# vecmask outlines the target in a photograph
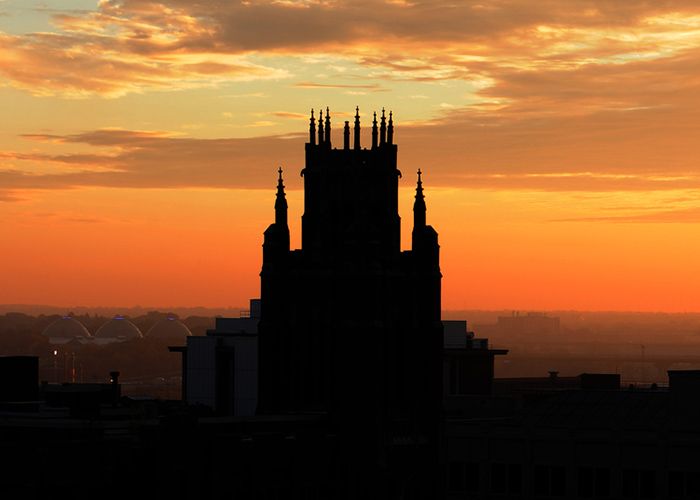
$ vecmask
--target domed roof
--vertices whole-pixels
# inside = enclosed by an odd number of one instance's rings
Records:
[[[140,338],[143,336],[140,330],[132,322],[120,315],[118,315],[104,324],[96,331],[95,336],[97,338],[120,338],[129,339]]]
[[[87,337],[91,336],[89,332],[82,323],[71,316],[65,316],[49,324],[41,334],[50,338],[64,338]]]
[[[148,338],[181,339],[192,335],[191,331],[180,321],[176,317],[169,316],[161,320],[154,324],[148,331],[146,335]]]

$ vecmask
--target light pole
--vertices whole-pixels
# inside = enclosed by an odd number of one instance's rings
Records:
[[[58,383],[58,381],[57,360],[58,350],[54,349],[53,352],[53,367],[55,383]]]

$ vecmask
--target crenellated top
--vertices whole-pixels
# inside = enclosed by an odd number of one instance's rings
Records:
[[[319,109],[318,127],[317,127],[313,109],[311,110],[309,130],[309,146],[317,146],[318,148],[331,149],[331,120],[329,107],[326,107],[324,120],[323,110]],[[393,113],[389,110],[388,124],[385,108],[382,108],[381,121],[381,125],[378,127],[377,114],[376,110],[373,114],[373,121],[371,135],[371,151],[388,146],[393,146],[394,131],[393,120]],[[363,150],[361,143],[361,131],[359,107],[358,105],[354,118],[354,130],[353,145],[352,149],[356,151]],[[349,121],[346,121],[343,131],[343,150],[349,150],[349,140],[350,130]]]

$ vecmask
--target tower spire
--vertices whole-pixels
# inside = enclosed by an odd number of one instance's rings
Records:
[[[417,182],[415,200],[413,209],[414,213],[414,229],[421,228],[426,226],[426,209],[425,198],[423,193],[422,180],[421,175],[423,174],[419,168],[416,175],[418,175]]]
[[[360,139],[360,125],[359,106],[357,106],[356,111],[354,127],[354,150],[361,150]]]
[[[319,146],[323,145],[324,141],[324,137],[323,116],[323,112],[322,108],[319,112],[318,136],[318,142]]]
[[[279,175],[275,205],[275,224],[287,228],[287,212],[288,206],[284,189],[283,179],[282,175],[283,171],[280,165],[278,172]]]
[[[327,106],[326,110],[325,129],[325,141],[326,147],[330,148],[331,146],[331,125],[329,108]]]
[[[344,150],[349,150],[350,146],[350,130],[349,121],[345,121],[344,124],[344,130],[343,132],[344,142],[343,144]]]
[[[386,121],[385,112],[384,108],[382,108],[382,112],[380,130],[380,146],[383,146],[386,142]]]
[[[316,130],[314,114],[314,110],[312,108],[311,111],[309,130],[309,142],[311,145],[315,145],[316,141],[315,134],[316,134]]]
[[[392,111],[390,111],[388,125],[387,138],[387,142],[389,145],[393,144],[393,132],[394,134]]]
[[[376,149],[377,147],[378,134],[377,121],[376,111],[375,110],[374,114],[372,130],[372,149]]]

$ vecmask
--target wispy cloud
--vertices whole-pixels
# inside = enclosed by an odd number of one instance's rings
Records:
[[[647,212],[635,213],[624,215],[613,215],[572,218],[554,219],[550,222],[597,222],[620,223],[660,223],[664,224],[671,223],[687,223],[696,224],[700,222],[700,207],[694,207],[682,209],[670,209]]]
[[[300,88],[313,89],[364,89],[374,91],[379,91],[383,88],[378,84],[342,84],[307,82],[300,82],[295,84],[294,83],[294,87]]]
[[[98,152],[94,154],[76,153],[55,154],[4,152],[5,161],[10,159],[39,165],[60,164],[70,168],[64,172],[32,173],[16,169],[0,169],[0,198],[14,202],[22,191],[53,189],[71,189],[89,186],[143,188],[171,188],[194,187],[229,188],[271,188],[275,183],[275,172],[282,158],[287,159],[283,163],[290,171],[287,183],[291,190],[300,186],[299,179],[292,173],[302,170],[303,137],[277,136],[246,139],[199,139],[176,137],[169,133],[107,129],[71,135],[33,134],[24,137],[33,141],[94,146]]]
[[[631,191],[642,192],[700,189],[700,168],[681,154],[669,155],[665,164],[659,165],[656,158],[628,160],[608,159],[609,152],[589,151],[578,143],[567,143],[565,139],[575,132],[590,134],[609,118],[585,117],[578,120],[559,120],[541,123],[549,129],[549,134],[522,128],[523,124],[475,121],[469,116],[450,114],[441,121],[405,126],[396,119],[396,138],[402,151],[400,168],[406,173],[422,167],[430,186],[461,187],[470,189],[593,192]],[[216,188],[270,188],[275,167],[280,163],[293,172],[302,169],[305,134],[248,138],[199,139],[174,135],[168,132],[105,129],[76,134],[26,134],[23,138],[68,150],[60,153],[5,151],[0,159],[0,163],[18,165],[13,169],[6,167],[0,171],[0,178],[5,200],[15,199],[21,191],[36,189],[69,189],[84,186],[151,188],[207,187]],[[280,111],[275,116],[306,120],[306,115]],[[300,180],[293,174],[287,183],[291,190],[300,187]],[[620,139],[622,156],[635,146]],[[689,137],[684,152],[698,147]],[[510,144],[509,148],[496,152],[497,144]],[[268,120],[260,120],[256,125],[262,128],[269,126]],[[24,164],[34,165],[33,169],[18,170]],[[436,150],[441,154],[439,163],[434,158]],[[49,165],[63,166],[58,172]],[[94,151],[84,151],[87,144]]]
[[[277,111],[272,113],[274,116],[283,118],[294,119],[304,119],[308,118],[308,115],[302,113],[283,111]]]

